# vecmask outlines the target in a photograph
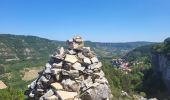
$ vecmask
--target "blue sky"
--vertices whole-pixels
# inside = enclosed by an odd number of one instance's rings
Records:
[[[163,41],[165,38],[170,36],[170,0],[0,0],[0,33],[6,33],[24,35],[33,35],[55,40],[66,40],[71,37],[75,35],[81,35],[86,40],[105,42],[118,42],[141,41]]]

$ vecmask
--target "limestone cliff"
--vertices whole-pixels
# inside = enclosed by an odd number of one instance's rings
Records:
[[[153,70],[156,74],[160,74],[164,82],[169,90],[170,90],[170,60],[163,54],[154,53],[153,55],[152,53],[152,66]]]

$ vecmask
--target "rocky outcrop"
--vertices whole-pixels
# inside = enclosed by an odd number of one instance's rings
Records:
[[[25,93],[28,97],[29,98],[36,100],[108,100],[112,98],[111,91],[110,91],[108,82],[104,75],[104,72],[101,70],[102,64],[91,50],[90,47],[84,47],[84,43],[81,37],[77,36],[72,39],[68,40],[67,43],[69,47],[67,50],[62,47],[56,52],[51,56],[50,61],[46,64],[44,69],[40,72],[39,73],[39,77],[29,85],[28,84],[28,89]]]
[[[168,89],[170,90],[170,61],[166,56],[162,54],[155,53],[153,54],[152,55],[152,67],[154,72],[161,75],[162,78]]]

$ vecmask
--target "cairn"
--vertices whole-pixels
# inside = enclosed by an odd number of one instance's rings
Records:
[[[69,48],[65,50],[62,46],[57,52],[56,52],[52,55],[48,63],[46,63],[45,68],[40,72],[39,73],[39,77],[29,85],[28,84],[28,89],[25,93],[25,95],[27,95],[29,99],[38,100],[110,100],[111,96],[111,92],[109,88],[109,85],[107,80],[104,76],[104,72],[101,70],[102,64],[95,55],[93,51],[91,51],[90,47],[84,47],[84,43],[82,38],[79,36],[77,36],[72,39],[68,40],[67,43]]]

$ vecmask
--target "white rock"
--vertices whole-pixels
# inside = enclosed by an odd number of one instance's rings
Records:
[[[74,42],[73,43],[73,49],[78,49],[79,48],[79,44]]]
[[[62,70],[63,69],[52,68],[51,71],[51,73],[55,75],[55,74],[59,74]]]
[[[80,84],[73,80],[69,79],[64,79],[66,80],[62,80],[62,82],[61,82],[63,86],[64,89],[68,91],[72,91],[75,92],[80,90]]]
[[[82,66],[81,65],[81,64],[77,62],[73,64],[72,67],[76,70],[78,70],[82,71],[86,68]]]
[[[47,67],[46,68],[44,72],[45,73],[51,73],[51,68]]]
[[[65,52],[63,47],[61,47],[59,51],[60,56],[61,55],[64,55],[64,51]]]
[[[78,78],[79,76],[79,71],[77,70],[70,70],[69,72],[69,76],[70,76],[74,78]]]
[[[36,95],[31,92],[29,95],[29,97],[33,97],[32,98]]]
[[[90,69],[96,69],[94,68],[99,69],[102,67],[102,63],[100,62],[92,64],[88,67],[90,67]]]
[[[105,74],[104,73],[102,70],[98,73],[94,73],[94,75],[95,75],[99,78],[103,78]]]
[[[75,97],[79,94],[77,92],[73,92],[61,91],[57,91],[57,93],[62,99],[63,100],[75,100]]]
[[[127,92],[123,91],[121,91],[121,96],[129,96]]]
[[[85,56],[81,53],[79,53],[77,54],[79,58],[84,59]]]
[[[45,100],[43,99],[51,96],[54,94],[54,93],[52,89],[50,89],[50,90],[46,92],[43,96],[41,96],[39,100]]]
[[[72,55],[66,54],[65,61],[67,62],[74,63],[78,61],[77,57],[74,55]]]
[[[52,68],[52,66],[48,63],[46,63],[46,68]]]
[[[55,75],[56,81],[59,81],[61,79],[61,75],[59,74],[57,74]]]
[[[79,71],[77,70],[72,70],[66,71],[68,70],[62,70],[62,75],[67,75],[74,78],[78,78],[79,76]]]
[[[43,92],[45,90],[41,89],[37,89],[38,92]]]
[[[75,42],[82,43],[83,41],[82,37],[78,36],[75,36],[73,39]]]
[[[53,95],[49,97],[46,97],[43,99],[48,100],[59,100],[57,96],[55,95]]]
[[[54,89],[58,90],[62,90],[63,88],[63,87],[60,83],[56,82],[54,83],[51,84],[51,85]]]
[[[49,80],[44,77],[46,76],[41,76],[40,81],[47,83]]]
[[[69,52],[68,53],[72,55],[75,55],[77,53],[72,49],[67,51]]]
[[[63,62],[59,62],[61,63],[53,63],[52,67],[53,65],[53,68],[61,68],[63,64]]]
[[[75,82],[70,79],[64,79],[64,81],[63,79],[61,83],[64,85],[70,85],[74,83]]]
[[[89,65],[91,64],[91,62],[89,58],[85,57],[84,57],[83,61],[85,61],[83,62]]]
[[[85,100],[107,100],[107,99],[109,96],[109,90],[107,85],[103,84],[98,84],[100,85],[94,88],[88,89],[87,91],[87,95],[82,95],[82,99]]]
[[[92,57],[94,58],[91,58],[92,63],[98,63],[99,61],[97,57]]]
[[[35,80],[29,85],[28,86],[29,88],[34,89],[34,88],[36,84],[37,79]]]

